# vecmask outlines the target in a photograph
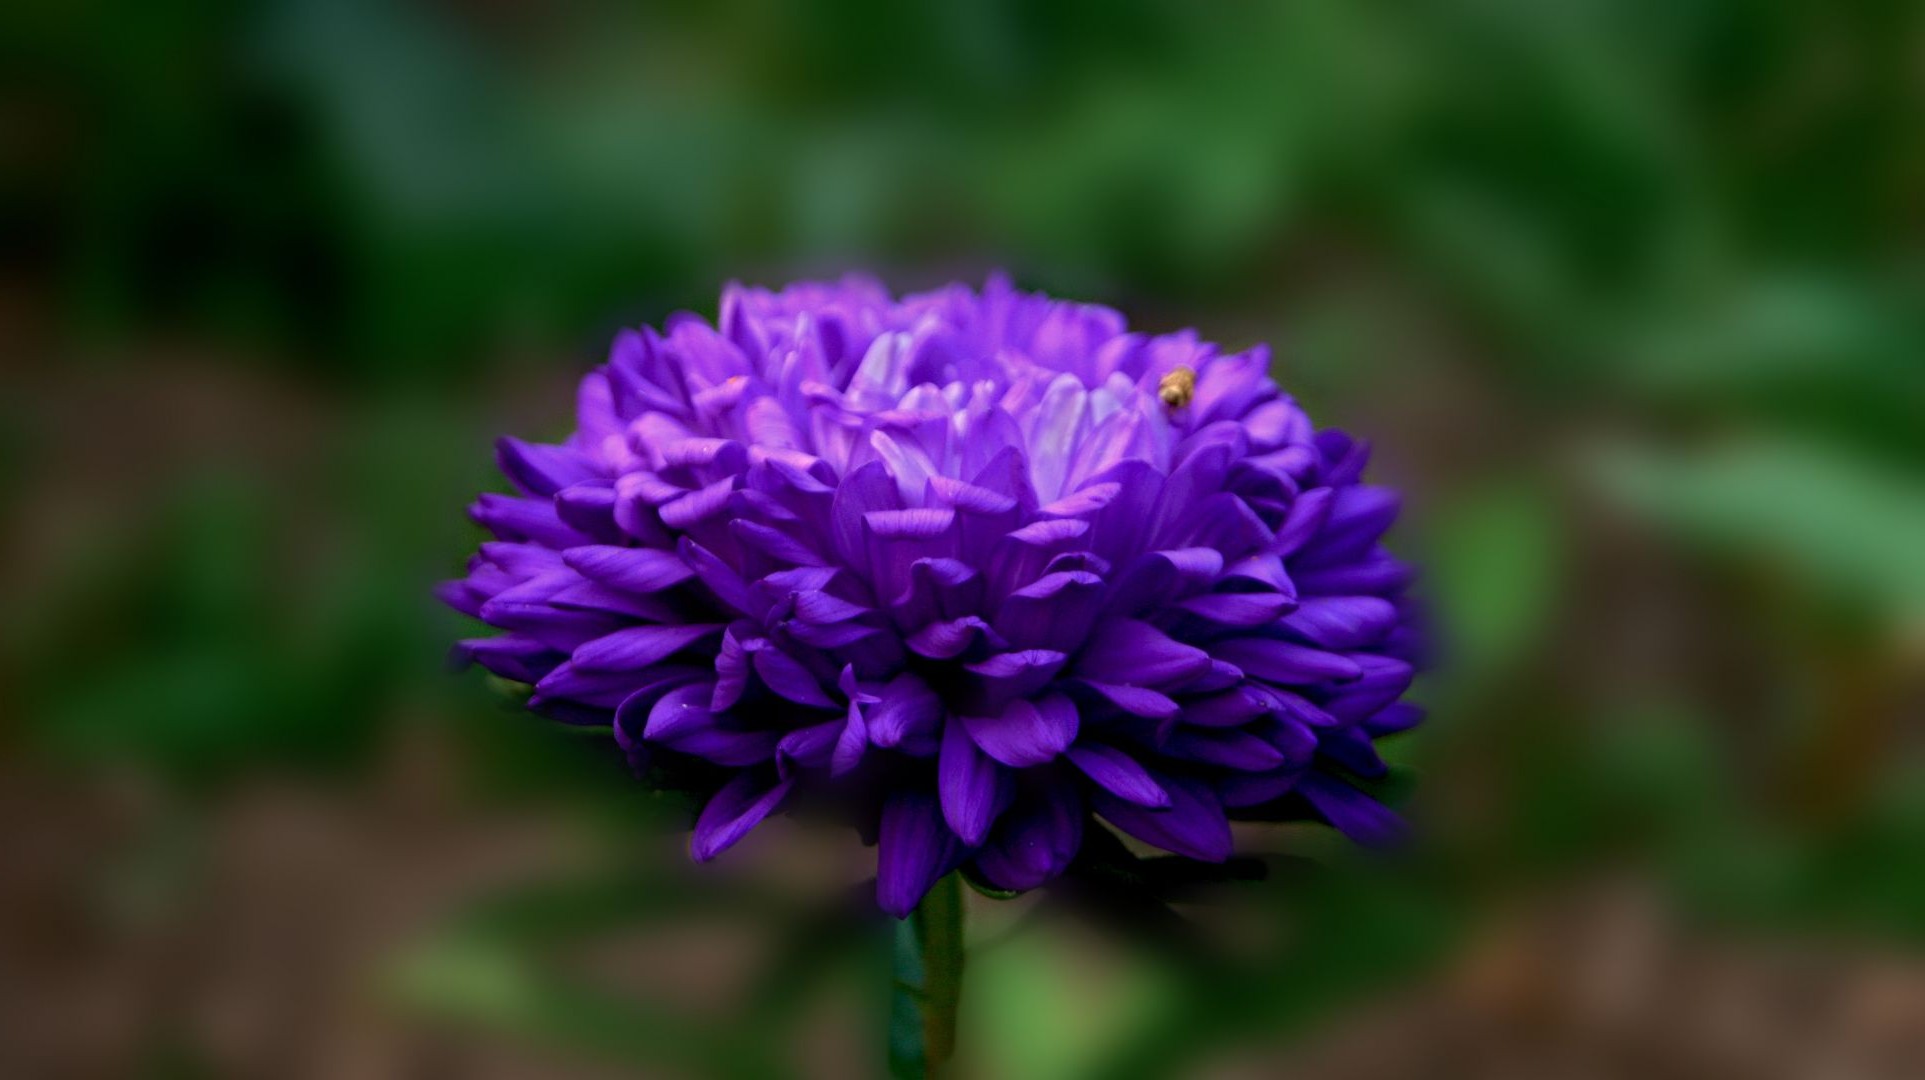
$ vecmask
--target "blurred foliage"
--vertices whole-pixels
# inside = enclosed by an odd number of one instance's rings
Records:
[[[23,0],[0,13],[0,216],[15,359],[0,364],[0,522],[10,537],[48,531],[0,626],[0,668],[18,739],[69,770],[111,760],[208,797],[270,768],[356,777],[395,730],[427,722],[461,743],[488,796],[570,806],[618,844],[667,814],[581,738],[537,727],[438,667],[458,624],[423,599],[473,537],[455,510],[487,478],[486,431],[559,423],[570,375],[594,359],[613,327],[711,303],[716,282],[872,264],[916,282],[1005,262],[1028,284],[1116,301],[1154,327],[1193,323],[1229,340],[1276,340],[1285,380],[1320,417],[1371,431],[1419,510],[1403,541],[1424,563],[1445,654],[1426,691],[1436,720],[1392,748],[1431,835],[1415,865],[1375,866],[1304,838],[1331,873],[1256,888],[1280,924],[1316,927],[1276,957],[1282,976],[1206,985],[1150,964],[1089,996],[1048,948],[993,950],[969,975],[977,1038],[1033,1075],[1151,1075],[1207,1054],[1215,1038],[1280,1031],[1430,962],[1494,894],[1625,859],[1656,867],[1687,902],[1725,918],[1925,938],[1925,808],[1917,743],[1925,615],[1925,114],[1925,8],[1898,0],[1499,0],[1180,3],[1175,0],[659,3],[210,0],[163,5]],[[543,966],[553,945],[679,916],[666,878],[476,916],[403,959],[395,992],[427,1010],[616,1056],[760,1074],[759,1043],[614,1000]],[[251,453],[244,432],[167,480],[68,480],[57,465],[97,441],[126,461],[149,451],[83,409],[42,410],[36,390],[77,385],[90,406],[151,366],[168,382],[178,341],[240,380],[264,375],[299,400],[260,402],[262,428],[312,427],[291,460]]]

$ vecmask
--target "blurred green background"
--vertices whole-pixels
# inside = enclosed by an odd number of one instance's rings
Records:
[[[1503,0],[680,2],[633,8],[582,0],[187,0],[166,4],[15,0],[0,25],[0,1072],[10,1076],[865,1075],[882,1069],[883,942],[863,930],[829,932],[753,872],[820,841],[780,836],[714,873],[679,870],[675,806],[637,789],[599,743],[542,725],[441,660],[461,625],[426,599],[478,538],[460,508],[490,477],[492,434],[560,435],[577,378],[620,326],[713,307],[718,284],[875,266],[906,287],[1004,264],[1025,285],[1118,304],[1140,325],[1278,347],[1278,377],[1320,419],[1373,437],[1377,476],[1413,492],[1400,550],[1424,564],[1447,656],[1422,689],[1434,718],[1394,751],[1425,841],[1403,861],[1364,861],[1310,830],[1252,830],[1246,844],[1315,859],[1196,917],[1251,963],[1205,977],[1104,933],[1059,926],[997,943],[970,961],[963,1076],[1920,1076],[1925,1066],[1925,432],[1925,8],[1908,0]],[[863,859],[845,835],[802,862],[828,878]],[[977,900],[971,934],[987,940],[1024,908]]]

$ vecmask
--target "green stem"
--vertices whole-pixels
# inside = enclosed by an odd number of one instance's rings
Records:
[[[954,1051],[963,966],[963,900],[959,875],[951,874],[938,881],[908,919],[897,925],[894,963],[897,986],[892,1013],[892,1071],[896,1076],[923,1077],[938,1075]]]

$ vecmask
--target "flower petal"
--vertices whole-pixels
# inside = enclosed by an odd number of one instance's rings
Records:
[[[1083,800],[1075,789],[1051,785],[1017,801],[1003,817],[984,849],[978,854],[975,865],[992,883],[1016,891],[1034,889],[1062,873],[1081,847],[1084,824]]]
[[[720,632],[724,628],[714,624],[691,624],[687,625],[648,625],[627,627],[586,643],[575,650],[572,661],[576,668],[585,671],[630,671],[652,666],[678,651]]]
[[[1092,794],[1094,808],[1109,822],[1136,838],[1171,852],[1208,862],[1222,862],[1230,856],[1233,846],[1229,824],[1221,803],[1215,793],[1200,782],[1184,777],[1165,777],[1160,782],[1172,801],[1165,809],[1148,809],[1112,796],[1104,789]]]
[[[1240,668],[1251,676],[1287,684],[1308,684],[1331,679],[1353,679],[1362,674],[1362,668],[1353,660],[1343,655],[1269,638],[1252,637],[1226,640],[1212,646],[1215,656]]]
[[[1171,796],[1143,766],[1123,750],[1107,744],[1084,743],[1067,750],[1067,757],[1082,772],[1106,791],[1124,801],[1147,808],[1158,808],[1171,806]]]
[[[659,592],[691,578],[694,572],[676,553],[662,550],[601,545],[589,545],[567,549],[561,554],[565,563],[586,578],[611,587],[644,594]]]
[[[950,828],[966,844],[972,847],[981,844],[1008,794],[1008,776],[1000,765],[980,751],[960,720],[952,717],[945,726],[938,765],[938,784],[943,816]]]
[[[963,845],[946,824],[936,798],[923,791],[905,790],[891,793],[882,810],[878,842],[877,901],[882,910],[900,920],[908,917],[931,887],[960,860]]]
[[[984,753],[1005,765],[1021,768],[1043,764],[1057,757],[1074,741],[1079,724],[1079,714],[1068,698],[1060,694],[1052,694],[1038,701],[1018,699],[1011,702],[996,716],[962,716],[961,723]]]
[[[744,772],[722,787],[705,806],[693,829],[690,845],[691,858],[698,863],[708,861],[737,842],[778,807],[790,792],[793,781],[785,778],[771,784],[759,772]]]
[[[1319,815],[1353,841],[1368,847],[1389,847],[1401,842],[1408,835],[1408,828],[1397,814],[1349,784],[1323,773],[1313,770],[1305,774],[1296,789]]]
[[[1210,656],[1199,649],[1178,642],[1149,624],[1129,618],[1110,618],[1099,624],[1078,656],[1073,670],[1078,675],[1091,680],[1122,685],[1159,687],[1175,685],[1209,668]]]

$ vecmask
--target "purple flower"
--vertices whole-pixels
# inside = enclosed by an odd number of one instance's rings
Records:
[[[1226,354],[1194,333],[1132,334],[1115,310],[1016,292],[998,276],[978,292],[960,285],[896,300],[870,279],[724,291],[718,328],[691,314],[617,337],[608,362],[581,381],[575,432],[558,446],[501,439],[498,463],[519,494],[481,496],[470,514],[494,535],[442,594],[452,606],[504,633],[461,643],[462,655],[501,677],[533,685],[530,707],[567,722],[606,724],[637,765],[708,798],[692,831],[693,858],[714,858],[774,811],[808,803],[837,808],[879,842],[878,902],[904,916],[939,876],[962,865],[1006,889],[1033,889],[1065,870],[1097,816],[1128,835],[1180,855],[1219,862],[1231,854],[1231,816],[1317,817],[1366,844],[1394,839],[1399,820],[1345,778],[1383,774],[1372,740],[1415,725],[1422,713],[1402,701],[1416,659],[1408,568],[1378,544],[1399,509],[1395,492],[1360,483],[1368,447],[1335,430],[1319,431],[1269,377],[1266,347]]]

